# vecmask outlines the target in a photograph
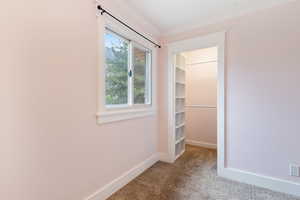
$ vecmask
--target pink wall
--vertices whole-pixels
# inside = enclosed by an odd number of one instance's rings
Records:
[[[111,181],[157,152],[157,120],[156,116],[104,125],[97,125],[95,116],[96,112],[97,44],[97,31],[94,1],[49,0],[45,1],[32,0],[28,1],[6,1],[1,7],[0,70],[1,107],[0,146],[0,199],[19,200],[82,200]],[[124,11],[117,13],[128,14],[131,18],[122,17],[135,24],[139,30],[156,33],[150,25],[135,23],[142,18],[135,18],[128,12]],[[126,6],[116,6],[110,1],[102,2],[114,12],[118,9]]]
[[[300,1],[290,3],[217,24],[207,26],[187,33],[171,36],[164,38],[165,43],[207,34],[227,29],[226,48],[226,162],[228,167],[234,168],[296,182],[300,182],[299,178],[289,177],[289,163],[296,163],[300,164],[299,147],[300,136],[299,131],[299,115],[300,109],[299,80],[300,69],[299,65],[300,25]],[[167,146],[165,142],[167,137],[166,130],[160,130],[160,142],[159,146],[161,151],[167,151]],[[166,73],[166,62],[165,57],[161,61],[161,72],[164,76],[160,83],[165,85]],[[167,110],[167,100],[162,100],[161,121],[166,121],[165,114]],[[167,90],[161,90],[160,95],[167,94]],[[161,99],[168,97],[164,95]]]

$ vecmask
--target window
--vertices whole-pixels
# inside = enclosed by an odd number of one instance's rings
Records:
[[[114,26],[112,23],[108,23],[108,28],[105,29],[104,38],[104,64],[101,59],[100,73],[99,100],[97,118],[98,124],[106,123],[128,119],[147,116],[155,114],[155,100],[153,103],[152,88],[152,59],[155,59],[155,49],[133,33],[122,29],[118,26]],[[103,52],[103,46],[102,46],[100,51]],[[155,76],[155,70],[153,74]],[[134,42],[139,41],[140,43]]]
[[[105,59],[106,63],[105,68],[105,106],[108,108],[116,108],[122,107],[133,108],[136,106],[147,105],[151,105],[151,80],[150,76],[151,66],[151,51],[142,46],[119,35],[107,29],[105,35]]]

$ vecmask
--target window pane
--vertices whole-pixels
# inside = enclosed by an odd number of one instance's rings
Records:
[[[107,31],[105,35],[106,64],[106,105],[113,105],[128,104],[128,61],[129,45],[128,41],[108,31]]]
[[[148,65],[149,59],[147,58],[149,53],[146,51],[136,47],[134,47],[133,50],[133,56],[134,76],[134,81],[133,79],[134,85],[134,104],[144,104],[149,103],[148,98],[149,89],[148,84],[149,86],[148,75],[148,71],[147,67]]]

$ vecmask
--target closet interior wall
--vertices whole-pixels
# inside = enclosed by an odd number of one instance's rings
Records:
[[[184,53],[186,60],[186,75],[185,79],[186,87],[186,102],[185,106],[186,116],[186,138],[188,143],[199,144],[206,144],[214,147],[217,143],[217,73],[217,47],[211,47],[211,48],[195,50],[190,52]]]

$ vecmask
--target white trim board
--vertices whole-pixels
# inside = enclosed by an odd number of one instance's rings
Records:
[[[154,154],[149,158],[139,164],[123,174],[119,177],[115,179],[111,182],[101,188],[93,194],[86,198],[84,199],[87,200],[104,200],[111,196],[114,193],[123,187],[131,181],[153,165],[157,162],[159,161],[159,156],[158,154]]]
[[[197,146],[210,149],[217,149],[217,144],[209,143],[200,141],[192,140],[186,140],[186,144],[193,145],[193,146]]]
[[[218,92],[217,109],[217,118],[218,156],[218,172],[225,168],[225,44],[226,32],[218,32],[208,35],[204,36],[196,37],[167,44],[168,50],[168,89],[169,87],[168,96],[168,100],[169,104],[168,109],[168,150],[169,158],[172,158],[173,162],[175,159],[175,144],[175,138],[174,129],[175,123],[173,118],[174,110],[175,106],[173,100],[175,96],[174,82],[174,73],[173,56],[178,53],[194,50],[212,47],[218,47],[218,65],[217,69],[218,73],[218,87],[217,94]]]
[[[238,169],[230,168],[225,168],[221,171],[220,171],[218,175],[225,178],[244,183],[257,186],[275,191],[284,193],[297,196],[300,196],[300,183],[293,182],[272,177],[256,174],[251,172],[243,171]]]
[[[145,108],[147,109],[130,109],[114,111],[105,112],[96,114],[97,118],[97,122],[100,124],[126,120],[144,117],[151,116],[156,114],[156,112],[154,109],[150,108]]]

